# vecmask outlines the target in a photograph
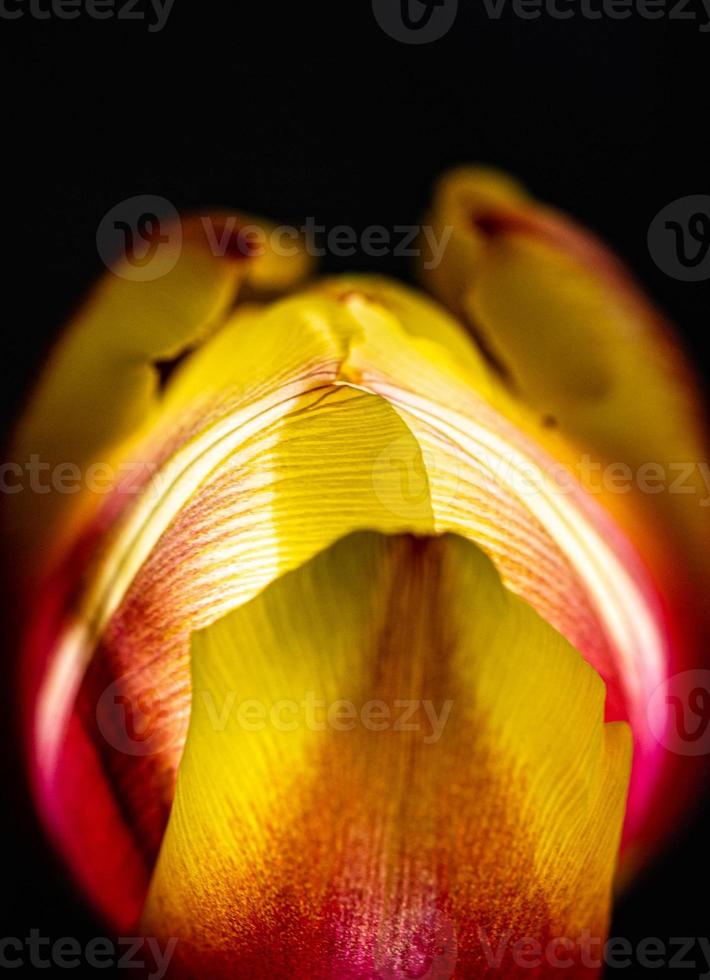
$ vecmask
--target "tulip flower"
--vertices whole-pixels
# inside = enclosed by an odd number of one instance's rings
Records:
[[[97,285],[49,359],[16,431],[11,455],[20,492],[9,492],[3,509],[17,582],[15,595],[24,669],[25,732],[32,786],[45,825],[87,898],[113,928],[178,939],[172,966],[175,976],[352,978],[432,976],[596,975],[615,885],[637,871],[680,818],[698,771],[695,759],[667,747],[674,716],[664,684],[700,665],[708,528],[701,502],[706,441],[698,394],[670,330],[604,245],[497,173],[466,168],[443,178],[432,203],[431,228],[449,235],[440,263],[422,262],[424,283],[435,298],[372,275],[311,279],[307,250],[246,250],[233,245],[214,255],[203,221],[183,220],[181,256],[162,277],[138,282],[117,268]],[[644,491],[635,475],[651,463],[663,475],[685,465],[689,492]],[[591,479],[622,463],[635,478],[624,488]],[[42,492],[22,486],[30,468]]]

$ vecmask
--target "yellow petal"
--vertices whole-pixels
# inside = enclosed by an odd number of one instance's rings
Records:
[[[473,545],[453,536],[432,540],[359,534],[338,543],[192,639],[193,707],[176,796],[142,923],[152,935],[178,937],[178,967],[201,975],[342,976],[400,975],[430,954],[445,958],[453,976],[474,976],[503,942],[503,968],[510,966],[511,947],[517,940],[604,935],[628,778],[629,743],[626,725],[603,723],[604,685],[576,652],[526,605],[504,589],[493,567]]]
[[[211,416],[158,472],[155,485],[137,500],[95,556],[85,590],[71,610],[36,702],[36,746],[42,781],[51,782],[58,771],[62,742],[75,699],[89,706],[85,726],[93,729],[96,701],[111,677],[117,692],[131,703],[141,703],[158,730],[150,753],[127,762],[125,752],[99,732],[98,752],[112,771],[125,774],[125,785],[119,784],[123,813],[129,813],[149,855],[157,848],[172,795],[175,770],[180,757],[190,705],[187,657],[190,633],[246,601],[273,580],[346,533],[358,528],[434,530],[428,483],[418,444],[392,407],[374,395],[323,381],[337,364],[337,339],[322,328],[311,303],[302,317],[291,302],[285,312],[260,317],[256,331],[274,340],[275,363],[284,371],[290,354],[309,354],[276,384],[264,363],[261,375],[250,373],[249,357],[232,357],[235,384],[251,380],[252,390],[227,417]],[[241,320],[215,340],[222,355],[231,336],[234,356],[250,330]],[[55,815],[73,848],[70,812]],[[154,805],[146,808],[146,786],[154,787]],[[186,375],[172,396],[178,400],[182,386],[193,383]],[[320,358],[322,377],[313,367]],[[86,863],[80,852],[76,865]]]
[[[182,221],[181,244],[173,266],[158,278],[142,281],[124,275],[125,260],[104,276],[73,319],[48,362],[16,432],[10,458],[23,468],[33,457],[50,476],[42,478],[49,491],[19,493],[10,497],[8,526],[20,562],[26,572],[32,573],[40,559],[44,568],[50,548],[53,554],[77,531],[71,515],[93,509],[100,500],[95,494],[62,492],[52,485],[51,476],[59,466],[80,474],[75,488],[84,487],[89,464],[114,464],[125,442],[151,422],[161,402],[157,363],[174,359],[200,342],[221,323],[240,289],[250,297],[289,288],[308,272],[308,261],[302,249],[287,258],[276,255],[265,246],[262,254],[234,256],[227,247],[237,225],[252,224],[257,219],[217,214]]]
[[[341,301],[352,321],[349,354],[340,371],[351,384],[379,394],[395,408],[422,449],[437,532],[454,531],[477,543],[493,560],[507,586],[523,596],[592,663],[609,683],[621,668],[639,731],[644,730],[649,749],[657,745],[645,721],[647,699],[663,677],[667,655],[654,588],[632,547],[601,507],[587,497],[573,478],[558,482],[558,462],[529,438],[536,425],[525,406],[513,404],[480,361],[467,363],[431,338],[433,330],[409,336],[389,302],[378,299],[376,283],[370,283],[365,291],[350,293]]]
[[[702,466],[707,454],[707,432],[703,423],[701,400],[687,365],[668,328],[623,267],[599,241],[561,215],[530,200],[516,184],[488,171],[467,167],[442,179],[433,205],[433,228],[452,227],[451,241],[438,268],[422,271],[430,288],[463,317],[515,392],[542,417],[556,424],[583,449],[604,464],[626,464],[632,469],[626,493],[645,484],[649,465],[665,474],[665,491],[634,494],[636,509],[661,512],[673,531],[679,531],[699,567],[707,567],[708,526],[702,501],[708,492]],[[623,507],[611,493],[606,499],[615,510]],[[683,489],[676,492],[670,486],[682,477]]]
[[[355,303],[369,302],[395,318],[407,338],[431,342],[435,363],[444,358],[453,370],[458,368],[481,395],[487,394],[497,383],[495,375],[471,339],[464,324],[448,313],[446,309],[420,292],[395,281],[379,276],[361,274],[340,276],[318,280],[311,287],[314,293],[327,296],[345,305],[351,300]]]

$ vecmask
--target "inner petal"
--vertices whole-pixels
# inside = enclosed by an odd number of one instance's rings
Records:
[[[625,803],[631,747],[625,724],[603,724],[604,684],[573,648],[529,607],[505,589],[492,565],[475,546],[456,536],[422,539],[361,533],[342,540],[192,639],[193,709],[176,795],[142,923],[153,935],[178,937],[176,964],[186,975],[359,978],[420,975],[427,962],[449,977],[484,973],[492,949],[502,953],[499,969],[514,976],[513,945],[523,940],[573,942],[584,932],[603,939]],[[582,950],[567,950],[579,966]]]

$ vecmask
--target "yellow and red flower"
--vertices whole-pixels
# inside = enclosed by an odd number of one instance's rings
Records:
[[[16,432],[12,458],[121,476],[106,489],[9,495],[4,514],[18,582],[16,597],[25,665],[26,740],[34,790],[45,823],[87,896],[114,927],[179,937],[173,967],[178,975],[360,978],[417,976],[438,958],[443,976],[476,977],[490,969],[490,949],[528,938],[567,956],[573,974],[595,974],[575,938],[605,936],[614,879],[634,870],[678,817],[698,764],[664,746],[669,706],[654,694],[671,676],[700,665],[708,528],[700,500],[706,440],[697,392],[670,332],[618,262],[593,238],[498,174],[467,168],[444,178],[433,201],[431,226],[451,233],[441,264],[423,262],[425,285],[444,304],[372,275],[310,280],[307,255],[212,253],[199,221],[184,221],[180,260],[162,278],[141,283],[110,274],[96,287],[51,358]],[[582,458],[598,467],[685,464],[696,496],[592,489]],[[503,955],[502,975],[532,974]],[[158,367],[166,361],[174,368],[163,384]]]

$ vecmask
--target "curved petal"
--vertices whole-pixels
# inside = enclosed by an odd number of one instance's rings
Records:
[[[466,321],[513,389],[526,403],[606,464],[629,464],[640,486],[649,467],[664,474],[665,492],[658,492],[658,475],[653,490],[634,496],[634,507],[659,512],[674,534],[681,534],[686,552],[705,576],[708,572],[707,556],[710,532],[702,503],[708,492],[703,467],[707,457],[708,439],[702,397],[669,326],[648,301],[623,265],[592,235],[561,214],[530,199],[518,185],[494,172],[472,167],[452,172],[441,181],[434,199],[432,218],[435,229],[450,227],[452,236],[440,266],[422,272],[430,288]],[[669,489],[684,467],[683,491]]]
[[[493,171],[471,167],[452,172],[438,184],[431,217],[437,239],[450,235],[440,265],[423,260],[421,274],[433,292],[464,320],[513,397],[530,409],[543,424],[533,435],[625,530],[656,583],[663,606],[670,658],[665,669],[672,676],[704,662],[709,626],[704,596],[710,588],[710,523],[706,518],[710,487],[707,420],[702,396],[671,330],[622,265],[599,240],[561,214],[532,200],[518,184]],[[662,763],[641,852],[646,851],[667,828],[700,783],[697,763],[656,745],[655,755]],[[638,706],[643,714],[655,704],[650,687]],[[629,839],[635,835],[630,820]]]
[[[66,467],[84,477],[90,464],[111,465],[125,452],[126,443],[151,425],[161,405],[158,364],[175,359],[198,344],[222,323],[239,292],[250,298],[290,288],[309,271],[309,260],[301,247],[286,259],[265,248],[257,254],[245,254],[229,244],[239,240],[237,229],[256,220],[243,216],[215,214],[182,220],[176,252],[162,276],[142,282],[123,275],[120,263],[102,278],[73,319],[47,363],[16,432],[9,455],[22,466],[34,457],[44,470]],[[9,498],[5,525],[19,562],[18,573],[36,581],[102,499],[95,494],[61,492],[49,481],[46,493],[21,492]]]
[[[371,526],[394,531],[403,527],[433,530],[428,488],[418,445],[396,414],[382,399],[347,388],[330,387],[310,399],[300,398],[290,413],[250,437],[222,461],[209,483],[181,508],[118,601],[104,596],[103,602],[119,602],[91,642],[87,641],[86,622],[79,618],[54,658],[37,706],[38,775],[45,812],[84,887],[111,920],[130,926],[141,904],[170,808],[191,702],[187,656],[190,632],[247,600],[276,577],[352,529]],[[414,493],[403,493],[399,466],[390,462],[391,446],[417,477]],[[116,837],[112,850],[104,850],[107,823]],[[112,589],[121,573],[109,572],[101,580]],[[122,872],[117,876],[112,857],[121,854]],[[118,833],[116,816],[129,833]]]
[[[530,410],[502,390],[481,360],[467,361],[435,341],[436,322],[414,335],[402,322],[389,294],[380,299],[378,282],[371,281],[340,299],[354,322],[352,348],[343,370],[352,383],[381,395],[395,407],[421,446],[430,488],[437,531],[454,531],[476,541],[493,560],[507,586],[526,599],[581,652],[606,681],[608,718],[630,720],[635,738],[635,762],[627,816],[627,839],[635,839],[642,854],[661,826],[661,819],[647,820],[650,806],[659,807],[659,779],[678,777],[679,759],[660,745],[655,733],[663,729],[664,718],[650,717],[648,705],[671,665],[690,658],[695,637],[683,614],[688,606],[676,601],[670,622],[665,602],[672,591],[661,597],[647,567],[647,543],[655,543],[653,527],[631,540],[624,535],[614,513],[589,496],[562,462],[569,459],[572,447],[559,436],[545,436]]]
[[[500,975],[529,975],[529,965],[516,965],[513,948],[525,938],[552,950],[583,935],[604,939],[629,770],[630,742],[625,724],[603,724],[604,685],[578,654],[525,604],[504,589],[492,565],[474,546],[460,538],[421,539],[359,534],[338,543],[192,639],[193,709],[174,805],[144,914],[143,928],[161,937],[177,936],[177,975],[364,978],[423,975],[427,961],[452,976],[477,976],[496,955]],[[581,949],[565,950],[581,975]]]

